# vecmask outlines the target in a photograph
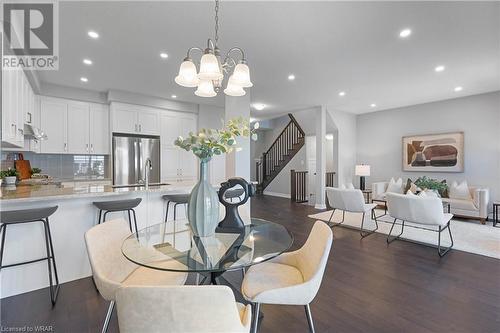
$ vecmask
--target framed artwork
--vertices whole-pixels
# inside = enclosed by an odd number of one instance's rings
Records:
[[[438,172],[464,172],[464,132],[454,132],[452,133],[435,134],[427,135],[407,136],[403,137],[403,171]]]

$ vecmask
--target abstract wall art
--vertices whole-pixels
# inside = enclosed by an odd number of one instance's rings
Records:
[[[452,133],[435,134],[427,135],[407,136],[403,137],[403,171],[440,172],[464,172],[464,132],[454,132]]]

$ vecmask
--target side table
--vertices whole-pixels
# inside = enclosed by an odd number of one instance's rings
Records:
[[[499,211],[500,209],[500,202],[493,202],[493,225],[495,228],[497,224],[500,223]]]

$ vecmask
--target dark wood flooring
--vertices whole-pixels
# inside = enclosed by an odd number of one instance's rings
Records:
[[[383,235],[376,234],[361,240],[358,232],[344,228],[334,228],[334,243],[320,291],[311,306],[317,332],[500,332],[500,260],[453,250],[443,258],[439,258],[435,249],[407,242],[397,241],[388,246]],[[62,285],[56,306],[51,308],[47,290],[41,290],[1,300],[1,327],[52,326],[54,332],[99,332],[106,311],[107,305],[95,290],[89,277]],[[306,216],[316,211],[312,207],[300,204],[293,204],[287,199],[263,196],[252,200],[252,215],[280,223],[286,226],[295,236],[294,248],[300,247],[305,241],[314,222]],[[264,316],[259,332],[307,332],[307,321],[302,307],[263,305]],[[119,332],[115,314],[108,332]]]

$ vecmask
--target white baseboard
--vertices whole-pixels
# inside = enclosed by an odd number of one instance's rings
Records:
[[[314,208],[317,209],[325,209],[327,208],[326,205],[327,204],[316,204]]]
[[[268,195],[278,197],[286,198],[290,199],[291,197],[291,195],[289,194],[273,192],[268,191],[264,190],[263,194],[266,195]]]

